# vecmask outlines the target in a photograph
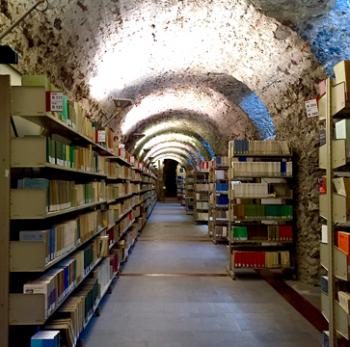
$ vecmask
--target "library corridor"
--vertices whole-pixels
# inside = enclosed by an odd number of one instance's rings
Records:
[[[225,272],[227,258],[226,247],[222,245],[214,245],[208,238],[205,225],[194,224],[191,216],[186,215],[183,207],[175,203],[162,203],[158,202],[130,257],[121,275],[114,283],[111,294],[107,295],[101,307],[101,316],[93,319],[83,339],[83,347],[179,347],[214,347],[239,347],[273,346],[280,347],[311,347],[320,345],[320,333],[307,321],[265,281],[253,277],[233,281]]]

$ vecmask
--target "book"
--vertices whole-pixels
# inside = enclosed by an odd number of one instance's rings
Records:
[[[349,314],[350,312],[350,293],[342,291],[338,291],[338,297],[340,306],[344,309],[347,314]]]
[[[337,245],[348,257],[350,254],[350,234],[349,232],[341,231],[337,231]]]
[[[60,331],[56,330],[41,330],[31,337],[31,347],[60,347]]]

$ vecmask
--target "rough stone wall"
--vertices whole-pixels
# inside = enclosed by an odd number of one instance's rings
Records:
[[[319,213],[319,195],[317,179],[323,175],[324,171],[318,169],[319,145],[319,123],[318,118],[307,118],[304,106],[304,101],[317,96],[317,82],[325,78],[324,70],[315,68],[314,73],[310,73],[304,76],[302,80],[290,87],[283,97],[285,107],[281,110],[279,106],[270,104],[269,107],[273,115],[279,115],[283,114],[283,118],[279,117],[274,117],[276,129],[277,138],[290,141],[291,145],[296,161],[296,165],[294,195],[296,202],[297,228],[297,248],[298,272],[301,280],[307,283],[314,284],[319,284],[320,266],[319,256],[320,234],[321,227]]]

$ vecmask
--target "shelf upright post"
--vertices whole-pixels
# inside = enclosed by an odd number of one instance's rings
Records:
[[[328,254],[329,258],[328,281],[329,314],[329,342],[332,347],[337,345],[337,337],[335,325],[335,317],[334,300],[335,292],[334,269],[334,239],[333,216],[333,197],[332,180],[333,182],[332,147],[333,121],[332,114],[331,95],[332,91],[330,78],[328,78],[326,82],[327,86],[327,101],[326,134],[326,146],[327,158],[328,158],[326,167],[327,201],[327,206],[328,216],[327,220]]]
[[[0,205],[0,332],[0,346],[4,347],[8,347],[9,331],[9,254],[10,216],[10,123],[11,119],[10,102],[10,95],[11,91],[10,80],[10,75],[0,75],[0,148],[0,190],[1,194]]]

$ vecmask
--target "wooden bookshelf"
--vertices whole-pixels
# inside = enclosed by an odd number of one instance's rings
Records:
[[[350,236],[347,228],[350,226],[350,219],[348,215],[349,206],[348,181],[350,175],[348,165],[350,160],[349,147],[350,135],[348,129],[350,106],[350,77],[347,72],[350,67],[350,61],[338,63],[334,68],[335,80],[328,79],[320,83],[319,110],[319,119],[324,132],[320,138],[322,142],[319,151],[319,167],[325,171],[325,181],[326,189],[320,186],[320,216],[327,222],[322,228],[322,241],[320,245],[320,255],[321,265],[327,272],[327,292],[322,292],[321,299],[322,312],[329,323],[329,330],[323,336],[328,336],[329,346],[341,345],[341,338],[350,339],[350,314],[340,305],[338,290],[350,281],[349,260],[349,255],[346,250],[346,244],[340,242],[339,233]],[[339,182],[344,183],[343,191],[339,191]]]
[[[120,245],[129,242],[124,254],[127,257],[158,200],[155,190],[157,174],[138,162],[125,150],[123,145],[109,141],[110,130],[102,130],[102,135],[82,112],[79,119],[84,122],[77,126],[73,121],[62,114],[47,111],[47,97],[49,92],[43,87],[24,86],[11,88],[9,76],[0,76],[0,95],[2,100],[9,100],[0,105],[0,126],[4,131],[0,141],[1,145],[0,154],[7,175],[1,177],[0,184],[2,190],[0,228],[0,277],[0,331],[0,345],[4,347],[16,347],[20,344],[27,345],[30,339],[30,331],[34,332],[49,320],[54,320],[57,311],[70,297],[90,280],[92,272],[100,273],[101,266],[118,254]],[[76,279],[56,301],[54,311],[45,311],[46,296],[42,294],[29,294],[20,291],[23,285],[44,275],[76,261],[86,251],[103,252],[94,248],[98,244],[107,244],[105,254],[93,252],[94,263],[87,263],[82,278],[79,274]],[[50,228],[74,219],[83,223],[91,223],[89,217],[84,218],[85,213],[102,219],[96,222],[99,227],[94,231],[90,229],[93,224],[89,224],[86,236],[67,245],[48,255],[47,243],[19,239],[19,233]],[[37,177],[49,180],[74,181],[76,192],[72,201],[68,205],[65,200],[59,201],[60,207],[70,206],[65,209],[50,211],[47,190],[23,187],[16,183],[22,178],[29,180]],[[10,121],[12,116],[22,117],[42,127],[43,136],[27,136],[19,138],[11,138]],[[85,329],[117,274],[118,269],[104,285],[90,315],[84,322]],[[83,166],[74,163],[75,156],[68,155],[70,148],[87,152]],[[108,163],[117,163],[121,169],[111,176],[105,171]],[[64,144],[52,151],[47,138],[53,136]],[[80,189],[87,189],[87,184],[93,192],[91,196],[86,192],[79,196]],[[117,205],[119,213],[113,211],[112,203]],[[78,344],[80,337],[76,335],[73,346]],[[114,235],[115,239],[108,244],[109,235]],[[80,112],[74,104],[74,112]],[[82,205],[81,201],[93,201]],[[106,136],[105,144],[100,138]],[[111,187],[115,182],[119,188]],[[58,152],[62,146],[65,152]],[[107,199],[107,189],[109,196],[114,199]],[[67,156],[61,161],[63,153]],[[8,333],[11,326],[11,337]],[[119,266],[123,259],[119,259]]]
[[[226,242],[228,235],[228,212],[229,208],[228,201],[228,176],[227,178],[228,170],[228,157],[217,157],[211,160],[209,171],[209,211],[208,232],[209,236],[215,245],[217,242]],[[221,200],[227,200],[227,203],[223,204]]]
[[[275,271],[281,271],[295,269],[295,238],[293,230],[294,219],[293,204],[293,193],[291,189],[292,165],[291,154],[287,143],[282,141],[260,141],[234,140],[229,143],[229,168],[228,172],[229,192],[228,232],[229,248],[228,272],[233,279],[241,270],[267,269]],[[254,152],[253,148],[259,148],[259,153]]]

